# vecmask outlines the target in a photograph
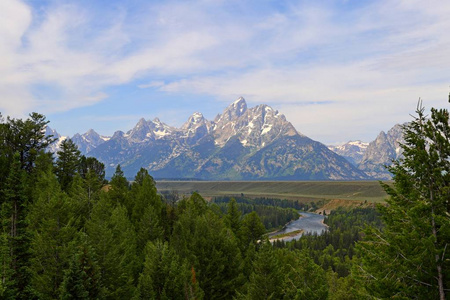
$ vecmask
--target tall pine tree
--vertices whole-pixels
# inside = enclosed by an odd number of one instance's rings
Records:
[[[390,170],[394,176],[394,186],[383,185],[390,197],[386,201],[387,205],[380,205],[378,208],[386,225],[382,231],[373,228],[368,231],[364,242],[359,243],[362,258],[360,278],[369,293],[377,297],[392,297],[445,299],[450,285],[450,251],[446,251],[450,240],[450,137],[449,114],[447,110],[431,109],[431,117],[427,118],[420,102],[413,121],[403,127],[405,143],[402,145],[404,158],[396,162]]]
[[[61,188],[65,191],[67,191],[75,175],[80,169],[80,152],[78,148],[74,142],[70,139],[65,139],[61,144],[61,148],[57,153],[56,167],[55,172],[61,185]]]
[[[28,270],[30,254],[29,252],[30,242],[30,236],[28,231],[26,219],[28,211],[29,200],[26,194],[26,190],[25,183],[27,174],[22,168],[20,158],[20,153],[14,155],[10,171],[3,188],[2,193],[3,197],[1,206],[2,228],[2,242],[7,244],[2,244],[2,263],[1,267],[2,283],[6,290],[4,295],[6,299],[26,299],[31,297],[30,290],[30,275]]]

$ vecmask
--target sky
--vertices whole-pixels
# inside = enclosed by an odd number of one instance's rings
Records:
[[[24,118],[31,112],[43,113],[50,122],[50,126],[66,137],[92,129],[103,135],[111,135],[117,130],[128,131],[142,118],[151,119],[157,117],[167,124],[179,127],[195,112],[202,112],[205,117],[211,120],[237,98],[243,95],[249,107],[265,103],[282,112],[300,133],[326,144],[336,144],[352,140],[372,141],[382,130],[387,132],[394,124],[409,121],[420,97],[426,107],[449,108],[448,97],[450,81],[450,2],[446,0],[379,0],[375,1],[357,0],[316,1],[248,0],[151,1],[147,0],[0,0],[0,111],[4,117]]]

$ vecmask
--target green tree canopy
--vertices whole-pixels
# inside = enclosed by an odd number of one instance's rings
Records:
[[[55,172],[57,176],[63,190],[67,191],[75,175],[78,171],[80,166],[80,152],[78,148],[74,142],[70,139],[65,139],[61,144],[60,149],[57,153],[56,168]]]
[[[362,255],[361,272],[360,277],[369,294],[379,297],[432,298],[444,299],[450,285],[450,251],[446,251],[450,240],[450,137],[449,114],[445,109],[432,109],[428,119],[420,102],[414,120],[403,127],[405,143],[402,145],[404,158],[398,161],[389,169],[393,173],[394,185],[383,185],[390,197],[386,201],[387,205],[378,206],[386,226],[382,231],[373,228],[368,230],[366,239],[358,245]]]

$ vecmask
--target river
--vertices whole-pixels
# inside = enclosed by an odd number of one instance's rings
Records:
[[[285,241],[289,241],[300,238],[302,234],[308,232],[320,234],[327,229],[327,225],[323,224],[324,216],[317,214],[300,211],[298,212],[303,216],[298,219],[289,223],[281,230],[270,234],[269,238],[276,235],[292,232],[298,230],[303,230],[303,233],[296,235],[292,237],[281,238]]]

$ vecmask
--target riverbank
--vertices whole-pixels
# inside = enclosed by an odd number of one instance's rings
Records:
[[[269,234],[268,236],[270,241],[276,240],[291,241],[289,240],[299,239],[304,233],[320,234],[328,229],[328,226],[323,222],[325,217],[322,215],[309,212],[299,211],[302,217],[296,220],[294,220],[286,224],[282,230],[275,232]]]
[[[303,230],[301,229],[299,230],[297,230],[290,232],[282,234],[280,234],[272,236],[269,240],[271,242],[278,240],[285,240],[283,239],[294,237],[298,235],[303,233]]]

